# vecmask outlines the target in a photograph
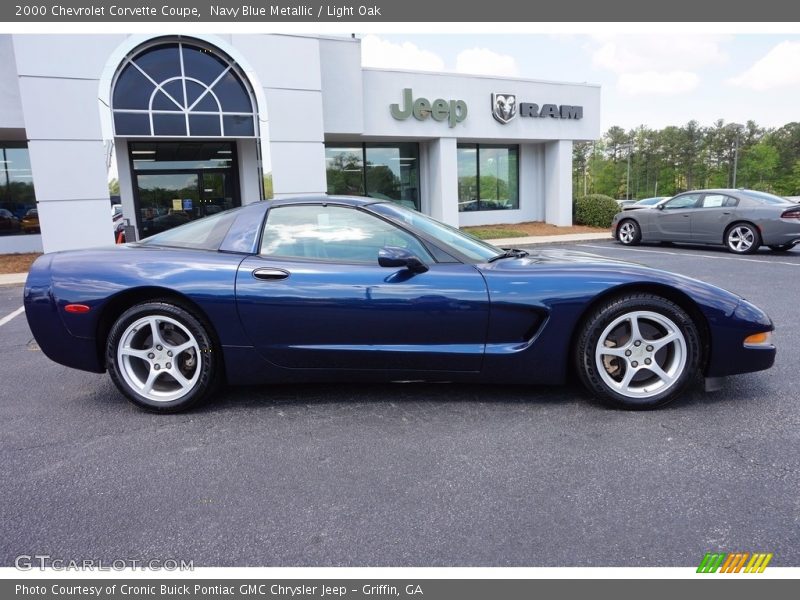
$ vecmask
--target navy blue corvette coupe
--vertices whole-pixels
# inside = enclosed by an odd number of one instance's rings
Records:
[[[773,324],[765,313],[740,297],[706,283],[670,273],[575,252],[502,250],[391,202],[362,198],[314,196],[260,202],[195,221],[141,241],[114,248],[46,254],[34,262],[23,294],[28,323],[43,352],[57,363],[93,372],[108,371],[121,392],[140,407],[157,412],[183,411],[210,396],[219,385],[306,381],[409,380],[542,384],[561,383],[574,373],[593,394],[617,407],[641,409],[658,407],[675,398],[698,374],[714,381],[728,375],[767,369],[774,363]]]

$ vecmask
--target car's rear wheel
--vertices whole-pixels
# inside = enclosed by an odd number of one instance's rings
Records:
[[[184,308],[167,302],[148,302],[131,307],[117,319],[109,334],[106,351],[106,364],[112,379],[120,391],[137,406],[155,412],[176,412],[188,409],[206,398],[216,386],[220,369],[219,362],[208,328],[196,317]]]
[[[726,233],[725,239],[726,245],[731,252],[739,254],[751,254],[757,251],[761,244],[761,239],[760,234],[754,226],[748,223],[737,223],[730,227]]]
[[[640,243],[641,239],[641,230],[637,222],[631,219],[627,219],[622,221],[618,227],[617,237],[620,243],[624,245],[636,245]]]
[[[609,300],[592,312],[578,338],[575,350],[578,373],[585,386],[599,398],[616,407],[636,410],[657,408],[675,399],[695,375],[699,367],[701,351],[700,337],[696,326],[689,315],[678,305],[660,296],[642,293],[630,295]]]
[[[777,252],[783,252],[790,251],[794,246],[794,244],[789,243],[791,244],[771,245],[769,246],[770,250]]]

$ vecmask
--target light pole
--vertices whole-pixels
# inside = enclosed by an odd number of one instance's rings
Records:
[[[727,127],[734,131],[735,135],[734,142],[734,160],[732,182],[732,188],[736,190],[737,176],[738,161],[739,139],[740,133],[744,126],[738,123],[730,123]]]
[[[626,199],[630,199],[630,180],[631,162],[631,158],[633,147],[633,143],[627,143],[619,146],[620,149],[628,151],[627,162],[626,192]]]

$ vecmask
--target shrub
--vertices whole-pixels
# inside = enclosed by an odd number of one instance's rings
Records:
[[[574,224],[603,228],[610,228],[614,215],[620,211],[619,204],[612,198],[602,194],[590,194],[585,196],[579,197],[574,200],[573,208]]]

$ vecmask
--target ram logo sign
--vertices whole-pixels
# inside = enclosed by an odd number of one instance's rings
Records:
[[[493,93],[492,96],[493,117],[502,124],[506,124],[517,115],[517,111],[516,96],[512,94],[505,94]]]
[[[706,553],[697,569],[696,573],[763,573],[766,568],[773,557],[773,553],[745,553]]]

